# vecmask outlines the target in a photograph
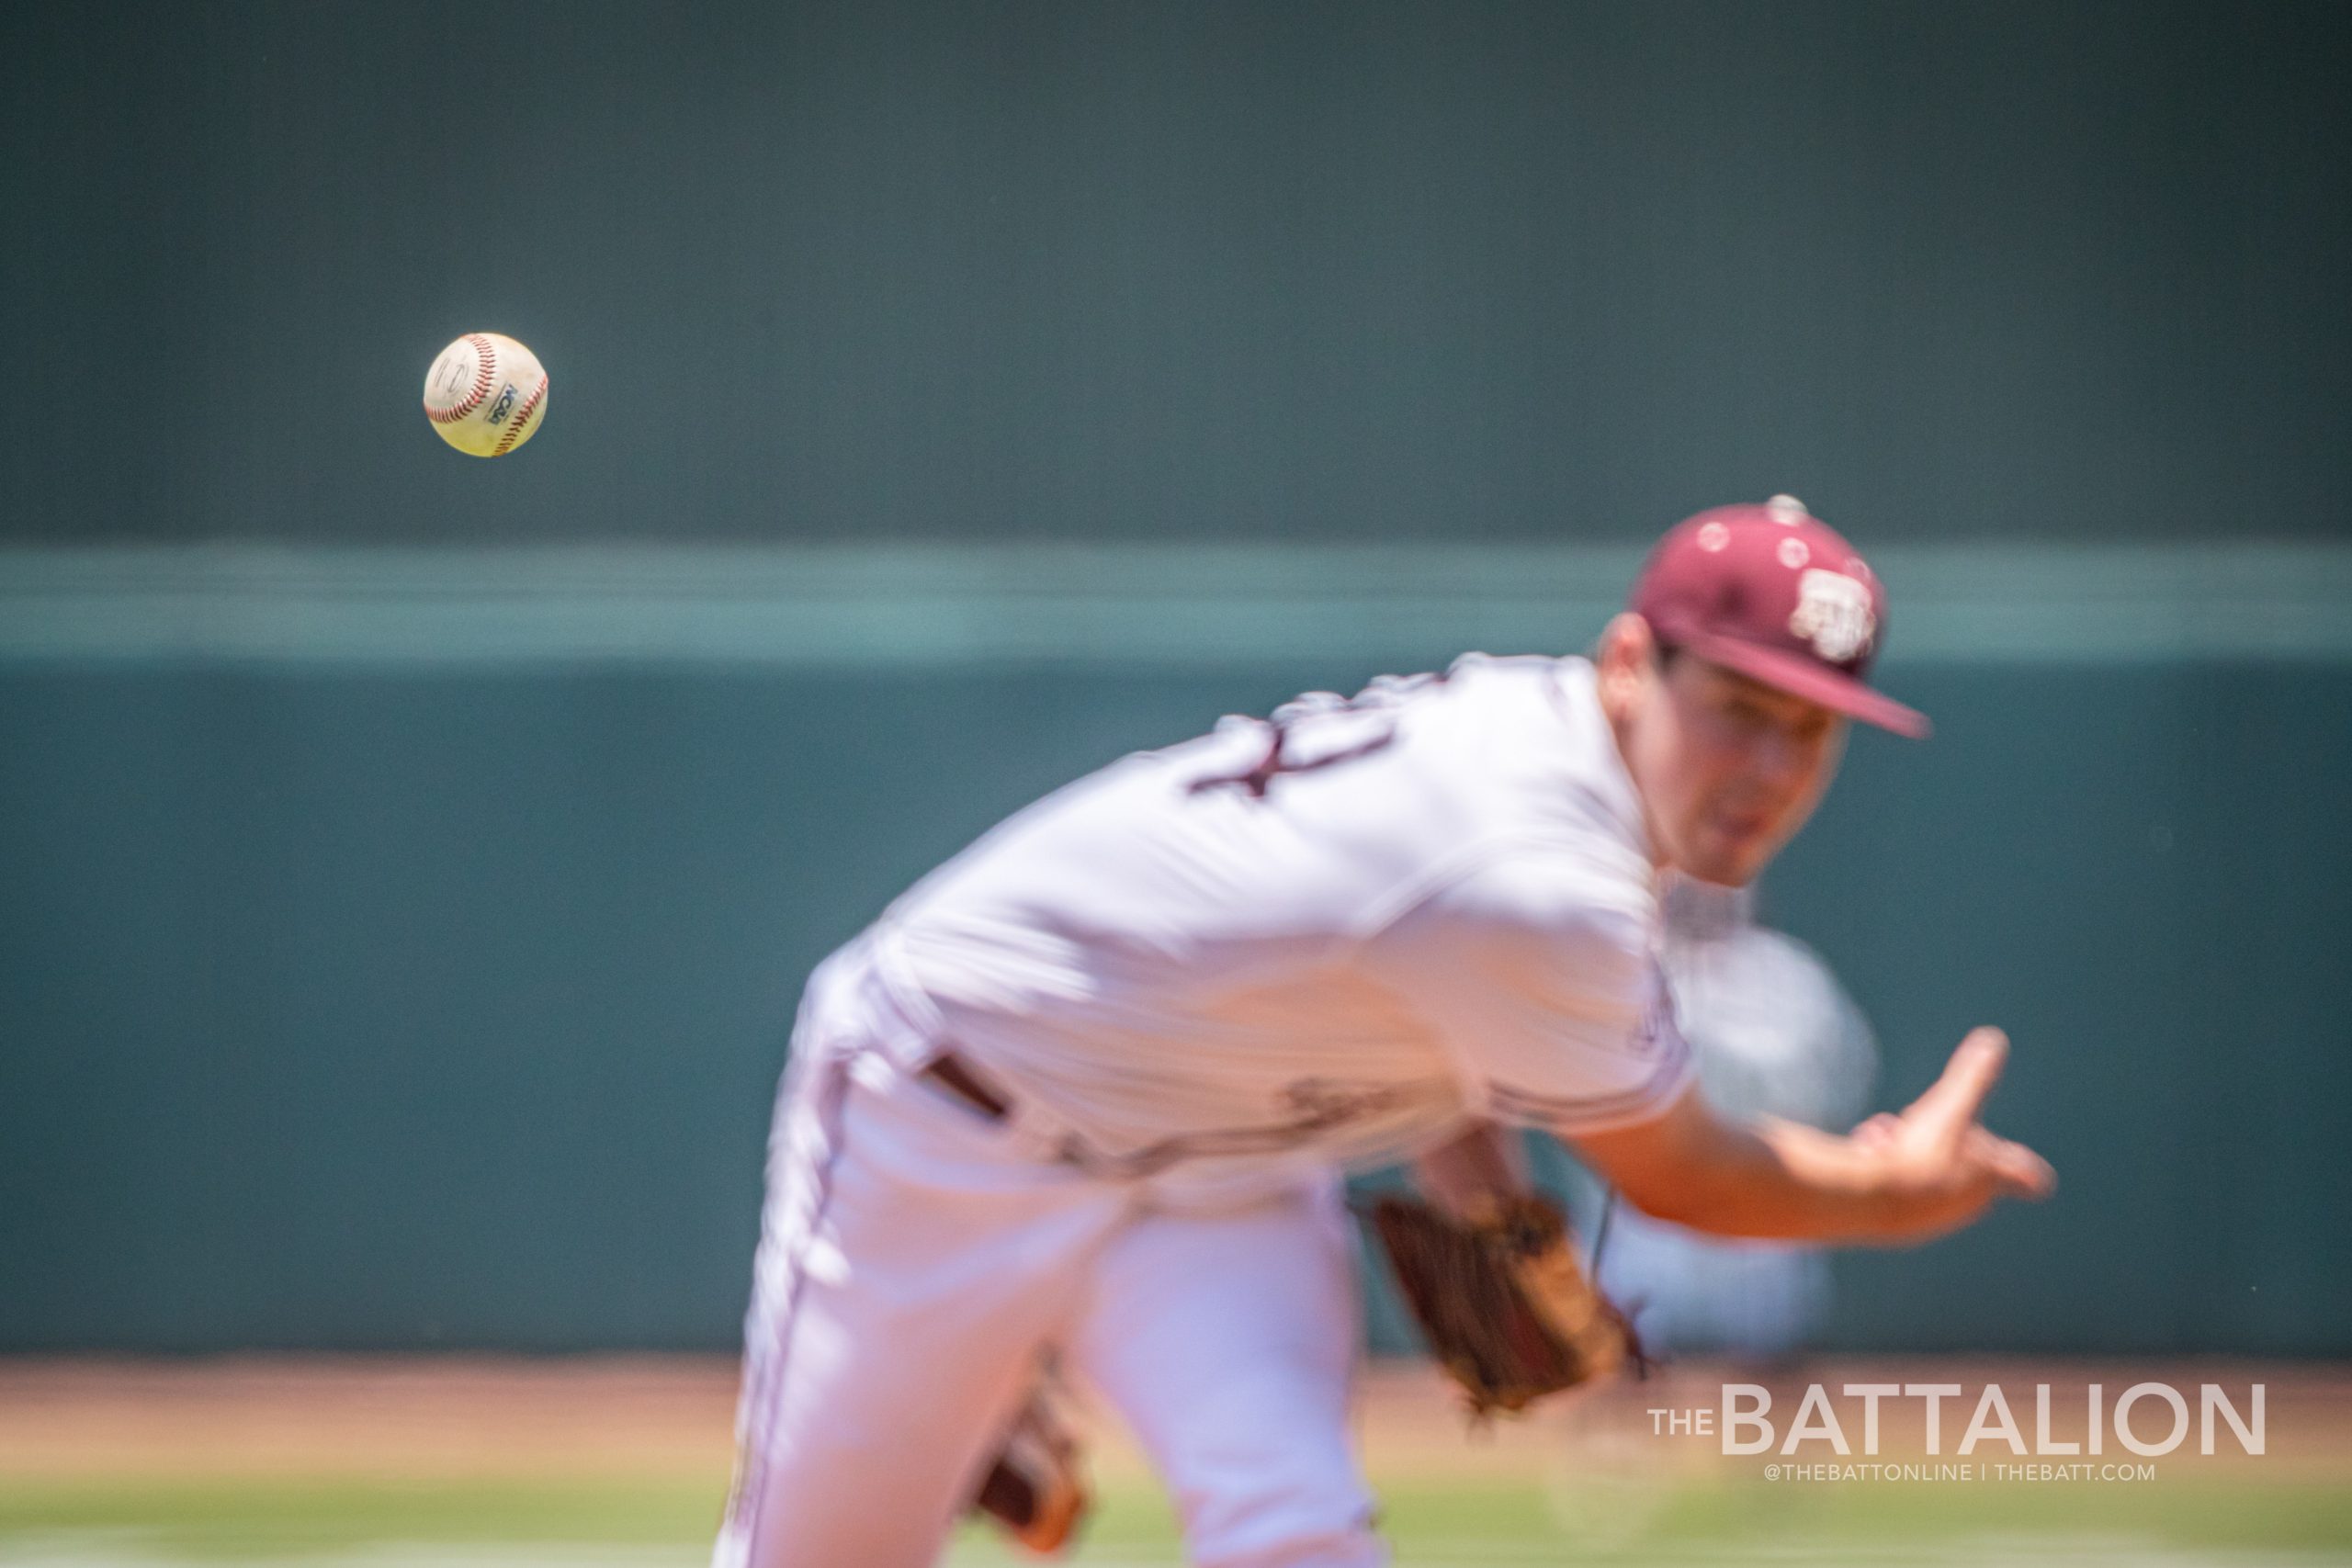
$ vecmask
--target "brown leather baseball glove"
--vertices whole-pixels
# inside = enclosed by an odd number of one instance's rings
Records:
[[[1566,1216],[1551,1200],[1533,1194],[1487,1203],[1463,1220],[1419,1199],[1390,1195],[1373,1203],[1368,1217],[1431,1353],[1464,1390],[1474,1418],[1485,1418],[1497,1409],[1514,1413],[1547,1394],[1611,1375],[1629,1360],[1641,1364],[1641,1354],[1626,1319],[1593,1285],[1577,1258]]]

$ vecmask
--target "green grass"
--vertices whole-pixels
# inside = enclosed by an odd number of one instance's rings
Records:
[[[1626,1483],[1565,1483],[1555,1487],[1388,1487],[1384,1517],[1397,1543],[1471,1543],[1504,1547],[1552,1545],[1580,1561],[1648,1562],[1661,1556],[1734,1555],[1744,1546],[1804,1541],[1860,1552],[1874,1545],[1902,1551],[1998,1535],[2048,1541],[2132,1539],[2165,1550],[2252,1549],[2352,1553],[2352,1498],[2327,1485],[2159,1481],[2129,1486],[2058,1483],[2016,1484],[1843,1483],[1804,1487],[1744,1483],[1665,1486]]]
[[[1396,1483],[1384,1491],[1385,1521],[1401,1563],[1736,1562],[1752,1555],[1875,1562],[2051,1562],[2086,1548],[2096,1562],[2226,1561],[2242,1552],[2298,1553],[2297,1562],[2352,1560],[2352,1496],[2328,1484],[2163,1478],[2138,1483],[1841,1483],[1787,1488],[1753,1482],[1669,1486],[1600,1479],[1555,1484]],[[649,1562],[695,1563],[707,1551],[721,1501],[707,1484],[631,1483],[11,1483],[0,1496],[0,1559],[105,1562],[316,1561],[393,1542],[429,1561],[433,1546],[638,1549]],[[1173,1516],[1157,1491],[1130,1484],[1106,1493],[1078,1562],[1175,1562]],[[977,1533],[957,1554],[959,1563],[1001,1560]]]

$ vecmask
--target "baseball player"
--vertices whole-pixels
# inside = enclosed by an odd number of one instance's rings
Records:
[[[1358,1336],[1351,1245],[1334,1170],[1424,1154],[1426,1178],[1454,1197],[1511,1179],[1483,1124],[1548,1130],[1645,1212],[1712,1233],[1841,1242],[1909,1242],[1970,1224],[1997,1197],[2050,1191],[2050,1168],[1977,1122],[2007,1049],[1996,1031],[1973,1032],[1922,1099],[1856,1136],[1718,1117],[1699,1096],[1656,965],[1660,872],[1744,886],[1807,818],[1834,771],[1849,717],[1918,736],[1925,719],[1864,683],[1885,619],[1885,593],[1850,545],[1788,498],[1702,513],[1665,536],[1590,659],[1464,657],[1443,674],[1379,681],[1351,701],[1321,693],[1170,749],[1129,756],[1018,813],[912,888],[810,978],[779,1101],[746,1341],[737,1483],[715,1554],[718,1568],[910,1568],[932,1562],[1010,1432],[1019,1437],[1041,1358],[1091,1385],[1120,1412],[1173,1494],[1193,1562],[1212,1568],[1351,1568],[1386,1561],[1346,1423]]]

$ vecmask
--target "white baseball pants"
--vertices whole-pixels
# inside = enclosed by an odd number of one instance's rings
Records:
[[[802,1010],[771,1148],[768,1200],[746,1338],[736,1487],[715,1553],[715,1568],[922,1568],[933,1562],[1048,1348],[1119,1410],[1172,1492],[1192,1562],[1203,1568],[1363,1568],[1386,1562],[1348,1428],[1359,1328],[1351,1235],[1334,1179],[1227,1213],[1178,1214],[1155,1206],[1148,1184],[1104,1179],[1043,1158],[1016,1135],[884,1057],[861,1024],[861,987],[843,981],[839,960],[820,970]]]

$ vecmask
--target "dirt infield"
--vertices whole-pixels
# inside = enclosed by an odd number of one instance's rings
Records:
[[[730,1465],[735,1363],[712,1358],[388,1359],[275,1357],[172,1361],[0,1359],[0,1478],[153,1477],[646,1478],[723,1482]],[[2099,1382],[2109,1402],[2135,1382],[2163,1382],[2194,1395],[2198,1383],[2220,1383],[2243,1409],[2251,1384],[2266,1387],[2267,1450],[2259,1462],[2268,1479],[2352,1483],[2352,1366],[2310,1364],[1829,1359],[1768,1378],[1699,1362],[1470,1432],[1444,1381],[1420,1364],[1383,1364],[1365,1378],[1360,1429],[1374,1476],[1530,1478],[1561,1463],[1564,1455],[1605,1453],[1676,1473],[1700,1473],[1726,1463],[1715,1440],[1662,1434],[1650,1410],[1718,1409],[1726,1382],[1766,1384],[1777,1429],[1785,1433],[1808,1385],[1957,1383],[1966,1392],[1943,1412],[1945,1451],[1953,1446],[1983,1384],[2001,1384],[2030,1438],[2036,1384],[2049,1384],[2057,1433],[2082,1424],[2086,1384]],[[1890,1402],[1881,1437],[1889,1456],[1919,1453],[1923,1438],[1918,1402]],[[1098,1466],[1107,1477],[1140,1474],[1143,1463],[1113,1423],[1097,1418]],[[2248,1463],[2226,1433],[2213,1460],[2187,1445],[2176,1462],[2209,1468]]]

